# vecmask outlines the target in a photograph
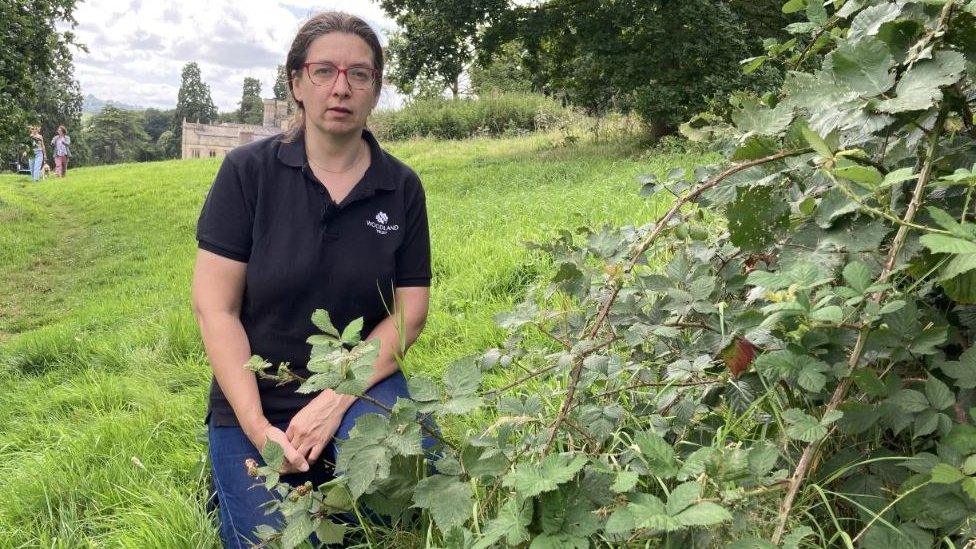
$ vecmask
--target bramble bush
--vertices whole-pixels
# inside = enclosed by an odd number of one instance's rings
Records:
[[[533,246],[553,257],[556,275],[532,288],[517,308],[496,318],[511,334],[500,347],[452,364],[439,379],[411,378],[412,399],[400,399],[387,415],[364,416],[340,446],[339,477],[320,487],[278,484],[281,450],[270,444],[254,473],[283,495],[284,530],[261,532],[269,544],[295,547],[315,531],[323,542],[341,542],[350,512],[361,518],[354,535],[378,545],[384,531],[367,517],[366,508],[425,546],[466,548],[632,546],[661,547],[972,547],[976,542],[976,207],[976,164],[973,73],[976,56],[976,1],[788,1],[783,10],[807,14],[788,43],[767,42],[768,54],[744,64],[781,63],[790,69],[778,94],[737,100],[730,122],[698,120],[684,126],[688,136],[706,137],[725,160],[687,173],[677,169],[665,179],[643,178],[643,194],[671,193],[675,202],[662,217],[642,226],[564,231],[554,241]],[[304,391],[326,389],[360,395],[376,352],[375,343],[359,341],[357,323],[338,331],[320,311]],[[480,428],[447,440],[423,423],[430,416],[443,425],[478,413]],[[284,379],[292,374],[255,359],[251,368]],[[425,435],[439,439],[435,453],[425,456],[420,445]]]

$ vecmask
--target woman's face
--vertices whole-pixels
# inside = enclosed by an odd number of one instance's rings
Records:
[[[310,80],[304,67],[293,81],[293,92],[296,100],[304,105],[306,130],[316,129],[324,134],[343,135],[358,133],[364,128],[369,115],[379,98],[375,85],[363,90],[350,87],[346,74],[339,74],[333,85],[315,85]],[[356,35],[340,32],[334,32],[316,38],[309,47],[306,58],[308,63],[329,62],[341,69],[356,67],[374,68],[372,51],[366,42]]]

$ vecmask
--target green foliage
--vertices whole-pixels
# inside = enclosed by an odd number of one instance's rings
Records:
[[[245,77],[242,88],[242,98],[239,105],[238,122],[243,123],[260,125],[263,120],[263,102],[261,96],[261,83],[259,79],[249,77]]]
[[[109,164],[142,160],[142,156],[149,143],[149,137],[143,129],[139,113],[122,110],[108,104],[101,112],[92,116],[83,133],[84,139],[90,150],[92,164]]]
[[[480,98],[452,100],[440,98],[413,101],[405,107],[397,111],[374,111],[368,126],[381,138],[395,140],[417,137],[434,137],[448,139],[459,139],[481,135],[496,136],[556,128],[578,117],[571,111],[562,107],[556,102],[537,94],[499,94]]]
[[[675,201],[659,218],[639,226],[615,229],[584,227],[533,247],[551,256],[555,274],[529,287],[522,304],[496,319],[509,335],[497,348],[455,363],[438,380],[412,379],[413,395],[383,415],[364,418],[340,449],[340,461],[354,497],[380,491],[393,481],[424,514],[401,523],[437,546],[589,547],[591,543],[660,546],[800,546],[931,547],[937,540],[960,547],[976,536],[976,425],[973,331],[976,327],[976,225],[973,221],[976,122],[973,118],[976,3],[949,0],[923,3],[789,1],[783,11],[807,16],[786,29],[799,39],[777,51],[793,65],[778,94],[736,98],[730,124],[697,125],[723,160],[688,171],[675,169],[662,183],[645,177],[645,189],[667,192]],[[329,324],[315,321],[323,333],[312,345],[332,345],[316,367],[331,388],[358,393],[360,386],[339,384],[368,375],[349,368],[371,345],[347,341]],[[678,22],[694,14],[706,24],[723,11],[704,12],[701,4],[672,4],[659,10],[623,3],[616,20],[624,24],[669,14]],[[442,418],[476,412],[477,428],[449,440],[426,428],[427,415]],[[410,477],[397,471],[396,461],[418,455],[421,435],[436,439],[436,452],[425,457],[433,468]],[[745,341],[758,357],[730,372],[723,355]],[[598,32],[588,14],[559,3],[575,18],[565,24]],[[480,380],[508,372],[514,381],[479,390]]]
[[[53,136],[53,131],[60,123],[77,128],[80,110],[78,103],[78,86],[73,77],[72,55],[69,45],[74,44],[73,13],[77,4],[76,0],[11,0],[0,3],[0,45],[0,150],[0,154],[12,156],[16,150],[28,144],[27,124],[41,123],[47,139]]]
[[[173,116],[171,129],[174,135],[174,150],[169,151],[173,157],[178,156],[182,140],[182,124],[184,120],[188,122],[211,123],[217,119],[217,110],[211,97],[209,86],[202,81],[200,70],[197,62],[189,62],[182,68],[181,79],[181,85],[178,93],[176,109]]]
[[[274,98],[278,100],[287,100],[291,98],[290,92],[288,75],[283,64],[278,64],[276,71],[276,77],[273,89]]]

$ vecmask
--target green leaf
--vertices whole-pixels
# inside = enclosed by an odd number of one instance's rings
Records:
[[[471,395],[477,391],[481,381],[481,371],[477,366],[471,364],[466,361],[458,361],[448,366],[443,376],[443,381],[448,395],[452,397],[457,397]]]
[[[947,212],[935,206],[927,206],[926,209],[928,213],[939,226],[947,230],[957,237],[968,240],[976,239],[976,232],[973,225],[969,223],[963,225],[958,222]]]
[[[773,138],[753,135],[755,136],[750,137],[738,148],[734,152],[730,159],[737,162],[757,159],[771,155],[779,150],[779,142]]]
[[[364,323],[363,317],[360,317],[349,323],[343,331],[340,338],[345,345],[355,346],[361,341],[361,333]]]
[[[921,243],[935,253],[964,254],[976,254],[976,242],[939,234],[925,234],[919,238]]]
[[[684,510],[693,504],[699,499],[701,491],[701,485],[696,481],[689,481],[681,484],[673,489],[668,498],[666,509],[667,514],[671,515],[675,515]]]
[[[649,471],[655,475],[664,478],[670,478],[675,476],[680,469],[675,456],[674,448],[659,435],[650,431],[636,433],[634,439],[641,453],[647,462]]]
[[[898,311],[905,307],[906,303],[904,300],[896,300],[887,303],[879,310],[878,314],[883,315],[893,313]]]
[[[931,482],[938,484],[954,484],[966,477],[956,468],[948,464],[943,463],[939,463],[931,470]]]
[[[876,35],[884,23],[895,20],[900,14],[902,9],[902,5],[898,3],[885,3],[878,5],[869,7],[861,11],[851,22],[847,35],[847,39],[851,41],[856,41],[866,37]]]
[[[924,394],[912,389],[901,389],[887,400],[893,403],[906,412],[913,413],[921,412],[929,407],[929,403]]]
[[[891,171],[885,175],[882,186],[884,188],[916,178],[917,176],[911,167],[906,167]]]
[[[870,268],[864,263],[860,261],[854,261],[849,263],[844,267],[843,274],[843,278],[850,287],[859,293],[863,294],[873,281],[872,272]]]
[[[544,492],[556,489],[559,484],[567,482],[576,476],[586,463],[588,459],[584,456],[571,456],[563,454],[554,454],[547,456],[540,465],[526,462],[520,464],[504,478],[503,485],[510,488],[514,488],[521,498],[532,497]]]
[[[732,112],[731,117],[734,124],[743,134],[748,134],[754,137],[749,139],[740,150],[748,146],[751,141],[753,150],[765,149],[766,153],[759,156],[742,156],[741,160],[756,158],[770,154],[780,149],[778,142],[773,139],[764,138],[756,140],[755,137],[777,135],[784,131],[793,119],[793,108],[783,102],[772,109],[768,108],[757,100],[752,98],[745,98],[738,101],[740,108]]]
[[[948,280],[941,280],[940,284],[948,296],[959,304],[976,304],[976,270],[970,270]]]
[[[883,176],[877,169],[872,166],[862,166],[857,164],[836,168],[832,171],[836,176],[849,180],[868,190],[873,190],[879,187],[883,181]]]
[[[325,334],[338,338],[340,337],[338,330],[333,325],[329,313],[323,309],[316,309],[311,316],[311,320],[316,327]]]
[[[815,215],[815,220],[818,225],[823,228],[830,228],[835,219],[858,210],[858,204],[852,200],[840,189],[836,187],[833,187],[824,194],[819,203]]]
[[[275,470],[280,470],[284,461],[284,452],[282,447],[277,443],[269,439],[266,442],[261,452],[261,455],[266,464],[271,468]]]
[[[955,404],[955,396],[951,390],[940,380],[930,376],[925,383],[925,394],[932,407],[936,410],[942,410]]]
[[[880,417],[880,413],[876,405],[857,402],[845,402],[840,405],[840,409],[844,414],[838,423],[838,428],[842,433],[849,434],[858,434],[867,431],[876,425]]]
[[[782,417],[788,424],[786,433],[791,439],[800,440],[806,442],[813,442],[823,437],[827,434],[827,429],[815,418],[797,409],[789,409],[782,412]]]
[[[635,487],[639,479],[638,474],[630,471],[620,471],[617,475],[611,487],[612,490],[618,493],[622,493],[630,491]]]
[[[530,539],[530,534],[527,528],[531,524],[533,516],[533,509],[532,500],[508,499],[501,507],[496,518],[492,519],[487,526],[484,537],[474,544],[472,549],[487,549],[503,538],[509,546],[515,546]]]
[[[726,209],[731,242],[745,251],[752,251],[765,249],[787,225],[789,220],[789,211],[787,202],[770,187],[762,186],[740,187],[736,189],[736,198]]]
[[[961,483],[963,491],[974,501],[976,501],[976,477],[966,477]]]
[[[782,6],[782,12],[785,14],[791,14],[806,9],[807,0],[789,0]]]
[[[891,113],[896,113],[928,109],[936,102],[942,99],[941,88],[952,84],[958,81],[965,69],[966,63],[965,57],[959,52],[942,50],[934,53],[931,59],[924,59],[916,63],[907,71],[903,74],[896,88],[896,97],[882,101],[877,105],[880,111]]]
[[[609,534],[621,534],[629,532],[636,527],[636,521],[629,507],[621,507],[613,512],[608,519],[604,527],[605,532]]]
[[[346,527],[345,525],[335,523],[329,520],[322,520],[318,526],[314,530],[319,541],[324,544],[341,544],[344,538]]]
[[[414,493],[413,500],[415,506],[427,510],[441,531],[448,531],[453,527],[464,523],[466,519],[470,517],[473,504],[473,491],[469,483],[459,481],[457,477],[436,474],[421,480],[417,483]]]
[[[776,446],[770,443],[754,446],[749,452],[748,457],[748,466],[751,473],[756,477],[762,477],[772,471],[779,458],[779,452]]]
[[[315,528],[309,515],[304,512],[290,518],[281,534],[281,543],[284,549],[292,549],[303,543],[311,535]]]
[[[939,274],[939,280],[950,280],[961,274],[966,273],[976,268],[976,254],[962,254],[953,256],[951,260],[943,267]]]
[[[684,526],[708,526],[724,522],[728,522],[732,520],[732,515],[724,508],[712,502],[704,502],[693,506],[675,516],[674,519],[680,524]]]
[[[770,542],[757,537],[749,537],[737,540],[725,545],[724,549],[778,549],[778,546]]]
[[[857,42],[842,41],[838,47],[829,55],[824,67],[828,67],[836,83],[853,91],[862,96],[875,96],[888,90],[895,84],[894,76],[890,71],[894,61],[885,43],[873,37],[868,37]]]
[[[955,386],[962,389],[969,389],[976,388],[976,346],[971,346],[961,354],[958,361],[937,361],[938,367],[947,375],[955,379]]]
[[[827,323],[840,323],[843,319],[843,313],[841,307],[834,305],[823,307],[814,311],[810,315],[810,319]]]
[[[804,125],[799,128],[803,137],[816,153],[823,158],[833,158],[833,152],[825,140],[818,134],[805,125]]]

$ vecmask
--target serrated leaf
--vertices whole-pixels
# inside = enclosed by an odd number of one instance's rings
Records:
[[[529,539],[530,535],[527,528],[531,524],[533,516],[533,509],[532,500],[507,499],[501,507],[496,518],[492,519],[486,528],[484,537],[474,544],[471,549],[487,549],[503,538],[508,546],[515,546]]]
[[[943,463],[939,463],[931,470],[931,482],[938,484],[954,484],[966,477],[956,468],[948,464]]]
[[[845,266],[842,274],[845,281],[848,285],[856,291],[863,294],[866,289],[873,282],[871,269],[865,263],[858,261],[854,261],[849,263]]]
[[[877,169],[872,166],[850,165],[851,166],[838,167],[833,170],[834,175],[851,181],[868,190],[872,191],[880,186],[883,181],[883,176]]]
[[[787,225],[789,220],[789,211],[787,202],[776,194],[771,186],[737,187],[735,200],[728,205],[726,212],[731,242],[744,250],[751,251],[765,249]]]
[[[638,474],[630,471],[620,471],[617,475],[611,487],[612,490],[618,493],[622,493],[630,491],[636,486],[639,478]]]
[[[748,466],[751,473],[756,477],[761,477],[769,473],[774,467],[779,458],[779,452],[775,445],[767,443],[752,448],[749,452],[748,457]]]
[[[893,313],[898,311],[905,307],[906,303],[904,300],[895,300],[885,304],[879,311],[878,314],[883,315]]]
[[[847,37],[848,40],[855,41],[865,37],[876,35],[884,23],[895,20],[900,14],[902,9],[902,4],[898,3],[885,3],[878,5],[866,8],[856,15],[851,22]]]
[[[911,167],[906,167],[891,171],[885,175],[882,185],[882,188],[884,188],[907,181],[915,179],[917,176]]]
[[[281,543],[284,549],[292,549],[303,543],[311,535],[314,530],[314,525],[309,515],[305,513],[300,513],[288,521],[281,535]]]
[[[345,531],[347,527],[345,525],[335,523],[329,520],[322,520],[318,526],[314,530],[319,541],[324,544],[341,544],[344,538]]]
[[[311,320],[316,327],[325,334],[338,338],[340,337],[338,330],[333,325],[329,313],[323,309],[316,309],[311,316]]]
[[[608,519],[604,527],[605,532],[609,534],[621,534],[629,532],[636,527],[636,522],[633,514],[628,507],[622,507],[613,512]]]
[[[449,397],[458,397],[472,395],[477,391],[481,381],[481,372],[479,368],[464,361],[459,361],[450,365],[446,370],[443,377],[444,386]]]
[[[464,523],[470,515],[473,503],[473,492],[470,484],[461,481],[456,477],[436,474],[420,480],[415,487],[413,498],[414,506],[427,510],[441,531],[447,531],[456,526]]]
[[[360,317],[349,323],[343,331],[340,338],[344,344],[351,346],[357,345],[361,339],[361,333],[364,323],[363,317]]]
[[[968,272],[976,268],[976,254],[960,254],[952,257],[952,259],[943,267],[939,273],[939,280],[949,280]]]
[[[921,412],[929,407],[929,403],[924,394],[912,389],[901,389],[887,400],[893,403],[906,412],[913,413]]]
[[[878,106],[879,111],[894,113],[928,109],[937,101],[942,99],[941,88],[952,84],[959,80],[965,68],[966,59],[960,52],[941,50],[934,53],[931,59],[924,59],[916,63],[907,71],[902,76],[895,90],[896,94],[894,98],[881,101]]]
[[[825,140],[817,133],[805,125],[804,125],[799,128],[803,137],[816,153],[823,158],[833,158],[833,152]]]
[[[792,439],[808,442],[814,442],[827,435],[827,429],[815,418],[797,409],[789,409],[782,412],[782,417],[788,424],[786,434]]]
[[[710,502],[704,502],[695,505],[678,514],[674,518],[678,523],[684,526],[708,526],[732,520],[732,515],[729,511],[717,504]]]
[[[652,474],[665,478],[670,478],[676,475],[679,469],[675,455],[674,448],[669,444],[659,435],[650,431],[636,433],[634,439],[641,453],[644,457],[648,464],[648,468]]]
[[[583,456],[571,456],[563,454],[553,454],[546,457],[541,464],[525,463],[519,464],[514,470],[504,477],[503,485],[510,488],[514,488],[521,498],[532,497],[544,492],[556,489],[559,484],[570,481],[580,471],[587,462],[587,458]]]
[[[843,313],[841,307],[834,305],[826,306],[811,312],[810,317],[813,320],[830,323],[840,323],[843,319]]]
[[[976,254],[976,242],[945,235],[937,234],[925,234],[919,238],[921,243],[934,253],[963,254]]]
[[[261,455],[267,465],[275,470],[280,470],[284,461],[284,452],[282,447],[277,443],[271,440],[267,440],[261,452]]]
[[[894,76],[890,71],[894,61],[886,44],[873,37],[867,37],[857,42],[842,42],[828,57],[828,62],[824,65],[829,67],[836,83],[853,91],[862,96],[874,96],[886,91],[894,85]]]
[[[924,390],[927,398],[932,407],[936,410],[942,410],[955,404],[955,396],[951,390],[940,380],[934,377],[930,377],[926,380]]]
[[[836,219],[842,216],[858,211],[858,204],[850,199],[843,191],[836,187],[833,187],[825,193],[818,204],[815,214],[815,220],[818,225],[823,228],[830,228]]]
[[[676,515],[693,504],[699,499],[701,491],[701,485],[696,481],[689,481],[681,484],[673,489],[669,496],[665,508],[668,515]]]

